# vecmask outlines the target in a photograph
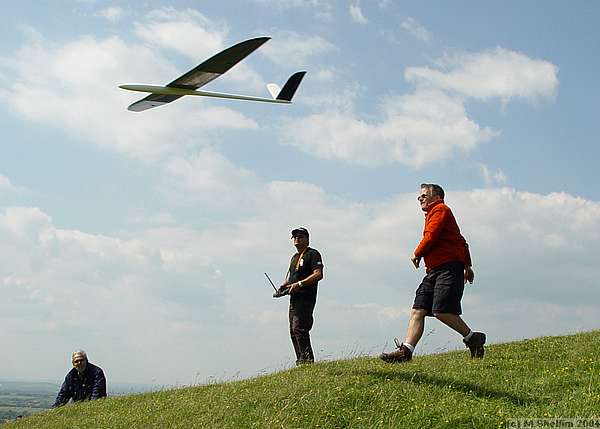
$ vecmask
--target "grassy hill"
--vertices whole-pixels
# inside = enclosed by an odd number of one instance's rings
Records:
[[[600,417],[600,331],[568,336],[541,338],[487,347],[486,357],[482,361],[470,360],[467,350],[414,358],[409,364],[390,365],[371,357],[320,363],[243,381],[179,389],[115,398],[67,406],[7,424],[4,428],[254,428],[455,428],[459,427],[492,428],[506,427],[506,418],[523,417],[537,418],[552,417]]]

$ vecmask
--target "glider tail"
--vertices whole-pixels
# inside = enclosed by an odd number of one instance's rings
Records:
[[[267,85],[269,92],[274,99],[278,100],[282,100],[291,102],[292,99],[307,71],[301,71],[295,73],[289,78],[281,90],[278,85],[272,83]]]

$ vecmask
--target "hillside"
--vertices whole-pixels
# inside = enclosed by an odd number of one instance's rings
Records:
[[[408,364],[390,365],[371,357],[320,363],[243,381],[172,390],[115,398],[67,406],[8,424],[2,428],[183,428],[199,427],[216,428],[452,428],[460,427],[503,428],[508,417],[600,417],[600,331],[561,337],[547,337],[488,347],[485,360],[472,362],[466,350],[416,358]]]

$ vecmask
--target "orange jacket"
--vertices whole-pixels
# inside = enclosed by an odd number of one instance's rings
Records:
[[[461,234],[459,228],[450,208],[442,200],[438,200],[430,205],[426,213],[423,237],[418,246],[414,252],[415,256],[425,258],[426,272],[446,262],[458,261],[462,262],[467,266],[472,266],[471,258],[467,242]]]

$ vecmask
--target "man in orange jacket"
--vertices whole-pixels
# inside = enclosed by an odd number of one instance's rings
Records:
[[[416,268],[419,268],[421,258],[425,260],[426,274],[416,293],[405,341],[400,343],[395,339],[397,349],[390,353],[384,353],[379,357],[384,361],[394,363],[410,361],[415,348],[423,333],[426,316],[433,316],[463,336],[463,342],[470,351],[472,358],[483,358],[486,334],[479,332],[473,332],[460,316],[462,312],[461,303],[465,282],[473,283],[474,277],[468,244],[462,235],[450,208],[444,202],[444,190],[437,184],[422,184],[418,200],[422,209],[425,213],[425,225],[422,239],[410,259]]]

